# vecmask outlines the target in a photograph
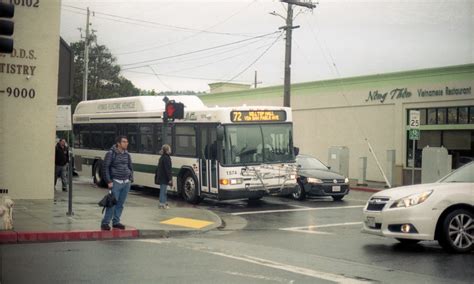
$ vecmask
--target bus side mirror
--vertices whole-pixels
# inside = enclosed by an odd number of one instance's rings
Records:
[[[300,151],[299,147],[294,147],[294,152],[295,156],[298,156],[299,154],[299,149]]]
[[[217,128],[217,133],[216,131],[217,136],[217,140],[219,141],[223,141],[224,139],[224,127],[222,125],[218,125]]]

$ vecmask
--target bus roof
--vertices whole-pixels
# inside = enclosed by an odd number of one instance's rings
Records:
[[[85,123],[93,119],[97,121],[98,117],[103,122],[123,118],[129,119],[133,118],[137,120],[143,118],[155,119],[160,118],[165,109],[164,96],[134,96],[136,97],[113,98],[109,99],[93,100],[80,102],[76,107],[73,118],[73,123]],[[183,96],[168,96],[168,99],[185,104],[185,119],[179,121],[184,122],[189,121],[231,123],[235,123],[237,118],[248,119],[257,119],[263,122],[276,118],[274,122],[281,121],[292,122],[291,109],[286,107],[272,106],[250,106],[244,105],[236,107],[209,107],[204,104],[198,96],[185,95]],[[234,117],[230,114],[238,112]]]
[[[107,99],[84,101],[80,102],[77,106],[74,113],[79,115],[84,114],[110,113],[125,112],[163,112],[165,108],[164,96],[136,96],[132,97],[128,97]],[[183,103],[186,107],[186,111],[193,111],[204,110],[207,108],[197,96],[185,95],[187,96],[169,96],[168,99]]]

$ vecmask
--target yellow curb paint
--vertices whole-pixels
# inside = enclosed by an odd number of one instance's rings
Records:
[[[210,225],[214,223],[212,222],[205,221],[194,219],[177,217],[175,218],[170,219],[160,222],[162,224],[179,226],[191,228],[196,229],[200,229]]]

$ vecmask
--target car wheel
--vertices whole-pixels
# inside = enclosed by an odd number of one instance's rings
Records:
[[[93,172],[93,182],[98,186],[103,188],[107,187],[107,185],[104,178],[103,177],[103,161],[99,160],[98,160],[94,163]]]
[[[474,213],[468,211],[464,209],[457,209],[450,213],[442,220],[440,236],[439,237],[439,244],[445,249],[449,251],[460,253],[468,252],[474,249]]]
[[[305,199],[306,197],[306,193],[303,186],[302,185],[298,183],[295,188],[295,190],[292,194],[293,199],[301,201]]]
[[[414,245],[420,242],[420,240],[409,239],[397,238],[397,242],[398,241],[403,245]]]
[[[333,200],[336,201],[341,201],[344,197],[344,195],[340,195],[338,196],[332,196]]]
[[[182,187],[181,191],[183,195],[183,198],[188,202],[193,204],[197,204],[202,200],[200,196],[198,194],[198,184],[196,180],[193,175],[189,172],[186,172],[183,177],[181,183]]]

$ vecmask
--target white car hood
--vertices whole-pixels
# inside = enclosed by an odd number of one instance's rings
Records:
[[[449,186],[454,184],[446,183],[431,183],[429,184],[424,184],[405,186],[383,190],[373,195],[372,197],[387,197],[393,200],[397,200],[408,196],[414,194],[420,193],[431,190],[435,190],[441,188]]]

